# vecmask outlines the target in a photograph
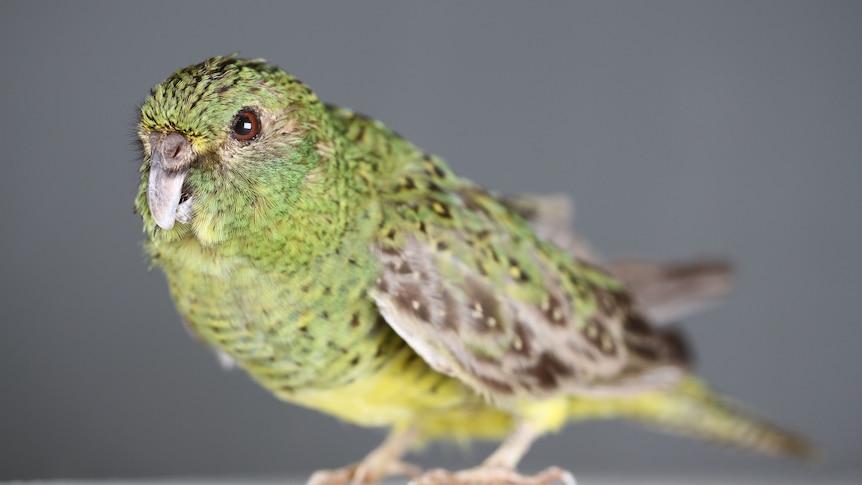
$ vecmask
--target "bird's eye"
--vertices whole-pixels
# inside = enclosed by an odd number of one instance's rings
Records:
[[[257,137],[260,132],[260,121],[258,115],[253,111],[249,109],[243,109],[235,116],[232,128],[233,134],[236,139],[242,141],[248,141]]]

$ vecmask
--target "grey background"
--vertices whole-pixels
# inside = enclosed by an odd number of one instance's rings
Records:
[[[211,56],[236,51],[269,59],[300,77],[324,98],[379,118],[427,150],[445,157],[457,171],[493,189],[510,192],[567,192],[578,201],[577,225],[604,254],[672,258],[711,254],[730,256],[740,268],[736,292],[721,308],[685,322],[699,357],[699,370],[714,385],[775,420],[808,433],[822,448],[821,464],[811,467],[734,452],[617,423],[582,423],[539,442],[523,464],[528,471],[556,463],[587,474],[744,473],[817,477],[862,471],[862,388],[859,375],[862,176],[862,4],[858,2],[432,2],[175,3],[19,2],[4,4],[2,17],[0,231],[0,478],[288,475],[359,459],[383,434],[342,424],[327,416],[278,402],[239,372],[222,373],[213,357],[183,332],[159,271],[149,272],[140,248],[140,224],[131,211],[139,161],[132,142],[136,106],[151,87],[179,68]],[[417,459],[425,465],[471,466],[492,448],[481,444],[468,451],[435,445]]]

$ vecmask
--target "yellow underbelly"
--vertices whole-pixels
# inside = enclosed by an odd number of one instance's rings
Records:
[[[324,412],[356,425],[401,428],[416,426],[423,439],[442,438],[460,441],[472,439],[498,439],[506,436],[514,426],[510,412],[495,407],[459,380],[436,372],[407,346],[405,351],[400,353],[375,372],[342,387],[320,390],[310,390],[287,394],[275,393],[282,399]]]

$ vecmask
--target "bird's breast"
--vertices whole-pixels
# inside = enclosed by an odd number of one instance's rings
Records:
[[[337,255],[300,268],[273,265],[237,251],[219,251],[201,246],[192,237],[158,247],[156,260],[166,274],[171,294],[179,312],[193,334],[209,345],[224,351],[257,380],[275,392],[288,393],[303,389],[338,386],[372,370],[387,354],[384,348],[393,333],[364,291],[371,277],[362,275],[368,271],[350,271],[356,264],[339,260]],[[357,261],[357,256],[347,256],[350,261]]]

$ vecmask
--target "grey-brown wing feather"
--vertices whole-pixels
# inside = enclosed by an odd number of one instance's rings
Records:
[[[564,394],[633,391],[672,383],[685,359],[678,341],[664,331],[655,329],[637,314],[623,288],[599,269],[580,261],[533,234],[523,218],[480,189],[472,186],[430,197],[406,198],[385,208],[388,224],[374,248],[382,263],[382,273],[371,295],[385,319],[435,370],[457,377],[496,401],[520,396],[543,397]]]
[[[706,259],[668,263],[660,263],[631,259],[622,259],[609,261],[606,266],[609,272],[624,283],[631,293],[638,307],[650,320],[661,324],[675,322],[694,314],[702,312],[718,304],[730,291],[732,284],[732,267],[726,260]]]
[[[623,259],[604,261],[592,248],[589,243],[575,233],[571,226],[574,209],[571,199],[563,194],[552,195],[515,195],[502,198],[502,202],[522,216],[538,234],[578,258],[603,267],[612,275],[626,285],[639,311],[651,321],[660,324],[671,323],[710,308],[729,293],[732,281],[732,267],[727,261],[708,259],[666,263],[661,263],[632,259]]]

